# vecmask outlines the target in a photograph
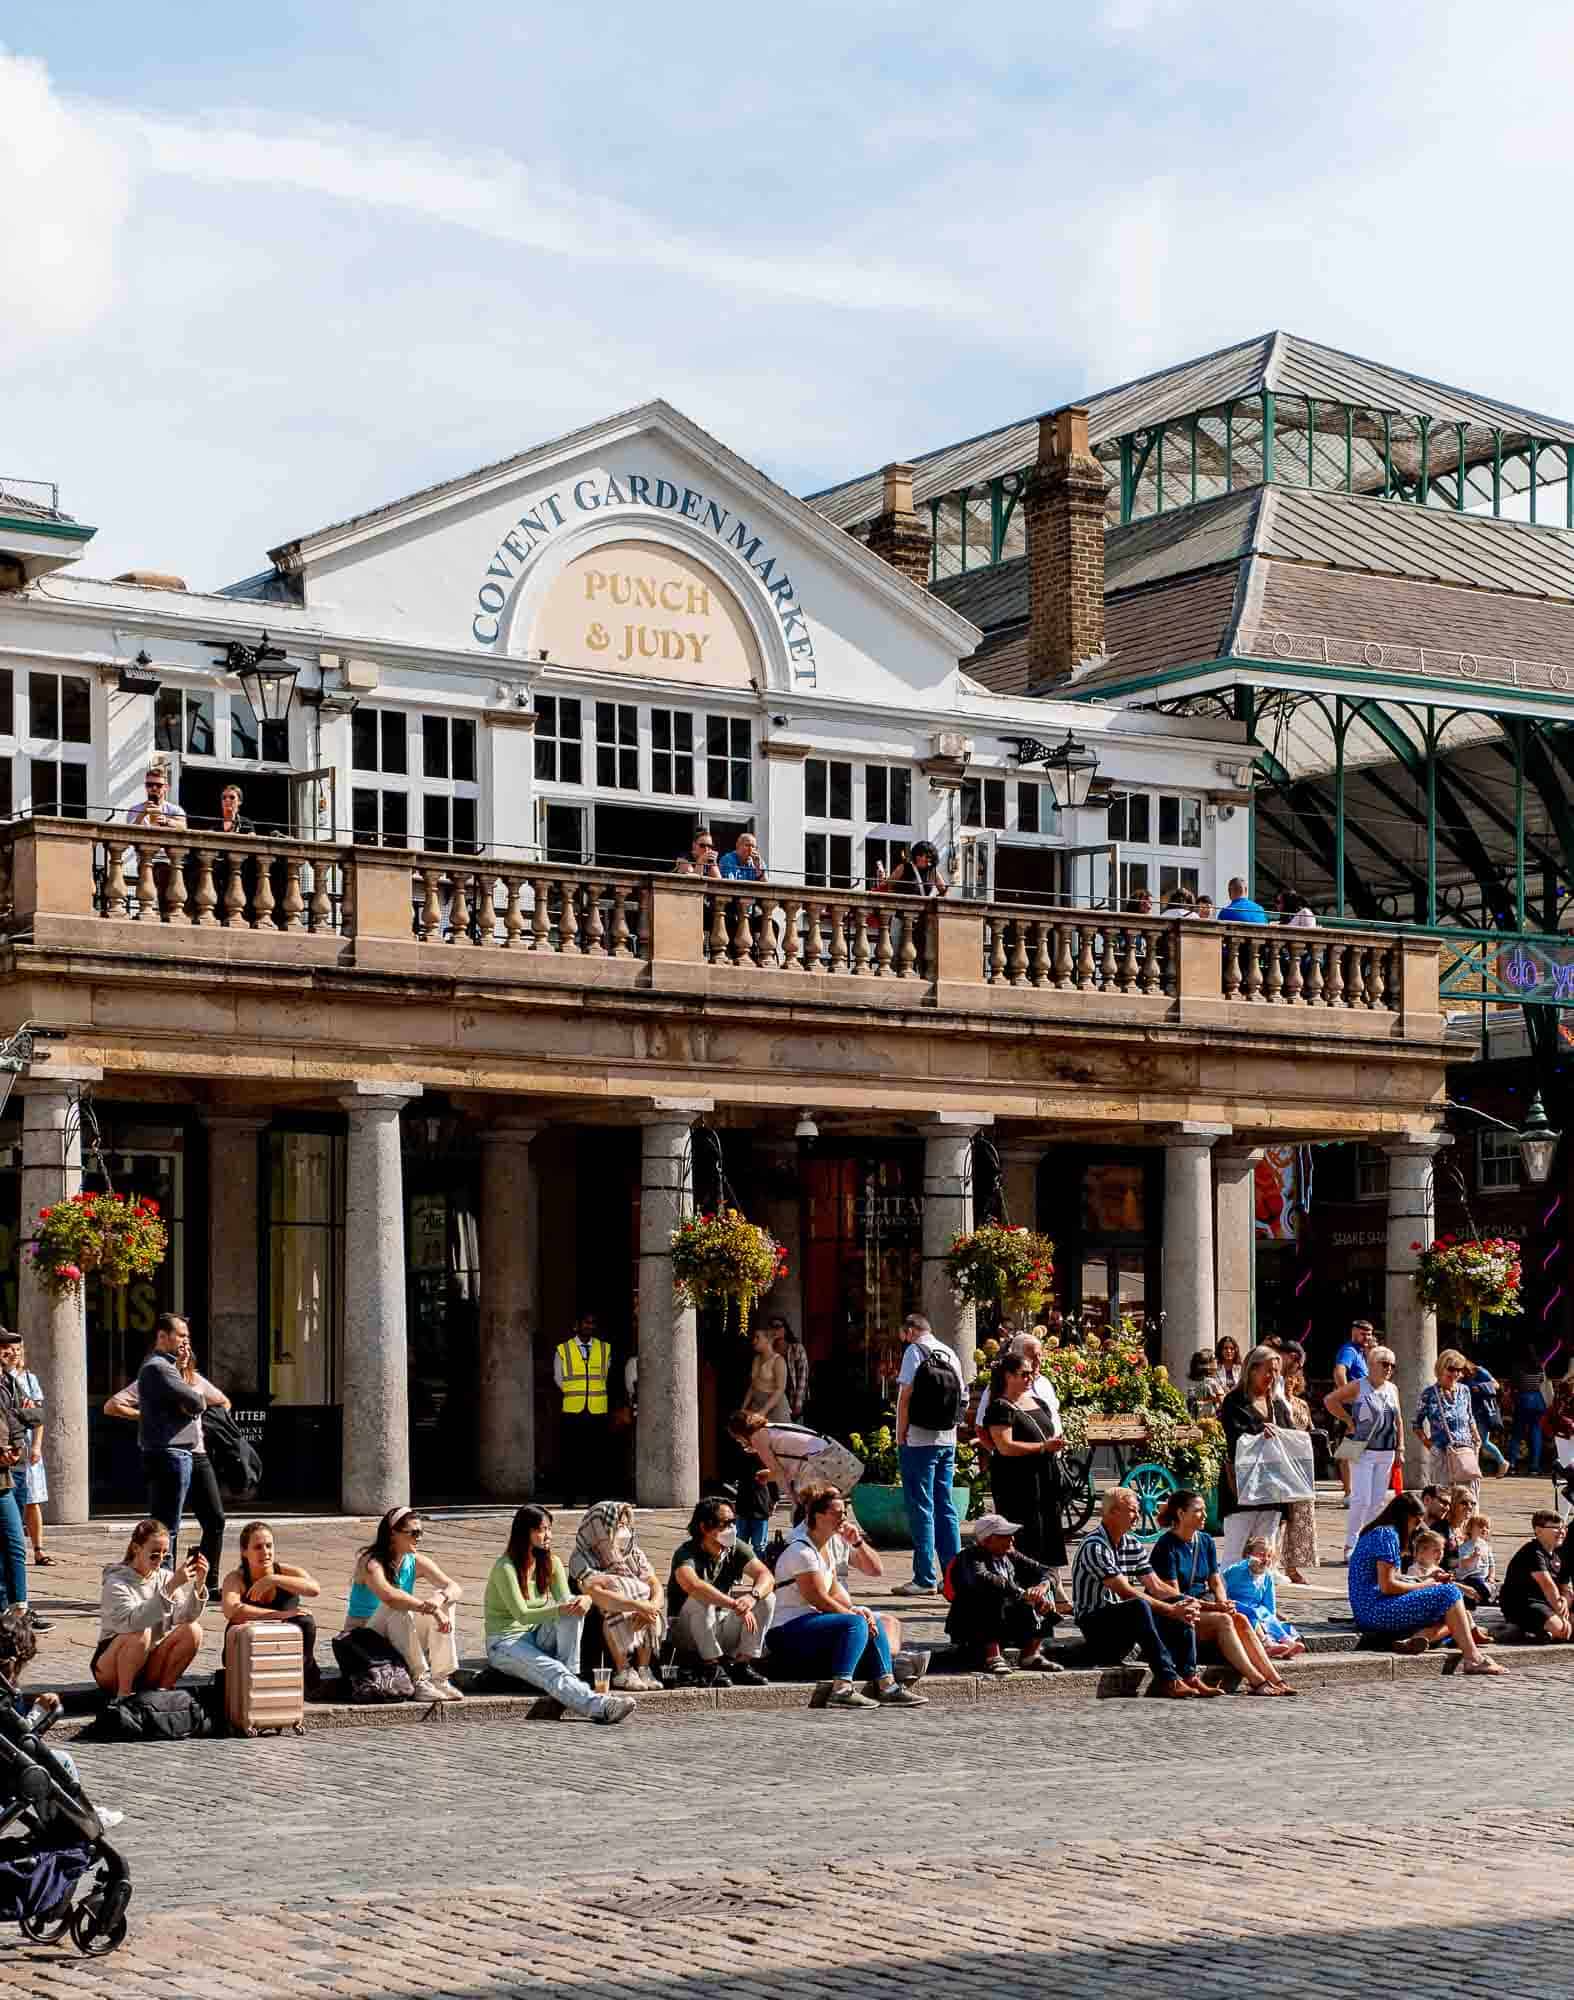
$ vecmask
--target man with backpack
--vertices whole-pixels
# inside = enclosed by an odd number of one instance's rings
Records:
[[[957,1428],[965,1399],[965,1387],[959,1362],[951,1349],[935,1337],[926,1317],[915,1312],[906,1316],[901,1332],[906,1348],[898,1378],[896,1433],[903,1488],[914,1555],[914,1578],[896,1587],[894,1595],[909,1597],[932,1595],[939,1591],[943,1574],[960,1549],[960,1524],[953,1497]]]

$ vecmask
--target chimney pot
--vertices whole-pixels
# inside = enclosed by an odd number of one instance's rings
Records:
[[[1040,418],[1039,461],[1091,455],[1088,424],[1089,414],[1085,406],[1062,406]]]
[[[883,467],[882,513],[896,513],[911,514],[914,510],[913,483],[916,469],[910,464],[892,463]]]
[[[915,512],[913,489],[914,468],[911,464],[891,463],[882,469],[882,505],[880,514],[870,523],[866,546],[921,587],[928,586],[932,559],[930,528]]]

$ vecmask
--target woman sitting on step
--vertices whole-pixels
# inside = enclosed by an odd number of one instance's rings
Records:
[[[449,1682],[459,1662],[455,1609],[462,1590],[431,1558],[419,1553],[425,1527],[415,1509],[405,1506],[390,1509],[380,1520],[373,1542],[358,1553],[344,1631],[367,1627],[388,1640],[404,1659],[419,1700],[458,1701],[464,1697]]]

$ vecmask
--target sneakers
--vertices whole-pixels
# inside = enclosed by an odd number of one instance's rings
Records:
[[[104,1808],[96,1808],[97,1816],[101,1827],[106,1831],[110,1830],[122,1823],[126,1817],[123,1810]]]
[[[653,1666],[648,1666],[640,1671],[639,1685],[646,1691],[663,1691],[665,1685]]]
[[[1063,1664],[1041,1653],[1020,1656],[1019,1665],[1022,1671],[1056,1674],[1064,1672]]]
[[[907,1708],[929,1705],[929,1697],[918,1693],[910,1686],[894,1681],[890,1686],[876,1689],[874,1699],[878,1706]]]
[[[434,1681],[425,1676],[413,1682],[413,1698],[420,1701],[431,1702],[441,1702],[448,1699]]]
[[[611,1685],[614,1690],[625,1691],[644,1691],[645,1682],[642,1676],[637,1670],[626,1668],[617,1672],[612,1676]]]
[[[841,1709],[874,1709],[880,1704],[849,1684],[844,1687],[833,1687],[827,1698],[826,1707]]]
[[[437,1696],[440,1700],[452,1702],[463,1701],[465,1697],[460,1689],[455,1688],[447,1678],[432,1683]]]
[[[764,1686],[769,1684],[767,1678],[751,1661],[739,1660],[732,1663],[728,1669],[729,1676],[733,1685],[750,1686]]]
[[[633,1697],[626,1694],[610,1694],[602,1698],[600,1708],[594,1719],[597,1723],[610,1726],[620,1723],[633,1713],[637,1705]]]
[[[713,1665],[702,1663],[692,1684],[700,1688],[726,1688],[732,1685],[727,1668],[723,1663],[718,1662]]]
[[[898,1597],[911,1598],[933,1596],[939,1594],[939,1585],[924,1585],[915,1578],[907,1582],[894,1587],[891,1594]]]
[[[53,1629],[53,1621],[42,1616],[29,1607],[27,1615],[29,1625],[34,1632],[43,1632]]]

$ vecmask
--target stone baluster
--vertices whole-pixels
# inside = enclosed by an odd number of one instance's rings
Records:
[[[1264,975],[1263,980],[1263,999],[1270,1003],[1278,1003],[1283,987],[1282,946],[1276,932],[1270,934],[1263,940],[1262,957]]]
[[[630,942],[631,935],[624,906],[624,885],[615,882],[610,886],[611,910],[611,922],[609,936],[609,954],[614,957],[626,957],[631,955]]]
[[[305,928],[305,904],[300,884],[301,862],[298,856],[290,855],[285,857],[285,886],[280,905],[283,917],[283,929],[298,933]]]
[[[153,863],[154,848],[140,844],[136,849],[136,921],[155,924],[161,920]]]
[[[920,911],[905,918],[894,917],[895,933],[898,939],[896,954],[896,973],[899,978],[910,978],[917,975],[919,964],[919,941],[925,919]]]
[[[1263,990],[1263,973],[1262,956],[1258,941],[1253,935],[1243,939],[1242,949],[1245,956],[1245,967],[1244,996],[1248,1002],[1261,1001]]]
[[[803,940],[800,934],[799,926],[804,907],[800,899],[793,897],[783,897],[782,969],[789,972],[802,970]]]
[[[311,890],[307,906],[308,928],[313,933],[330,932],[334,929],[332,897],[329,892],[329,866],[324,860],[314,859],[309,863],[311,874]]]
[[[443,934],[443,916],[441,894],[441,875],[438,869],[424,866],[420,872],[423,893],[418,932],[419,939],[424,942],[441,942]]]
[[[1130,993],[1136,990],[1138,975],[1138,947],[1145,942],[1145,934],[1135,927],[1127,927],[1124,936],[1124,948],[1121,955],[1119,969],[1119,990],[1123,993]]]
[[[537,877],[531,879],[531,918],[529,951],[546,952],[551,950],[551,919],[550,902],[552,886],[549,878]]]
[[[849,970],[856,975],[868,975],[871,963],[871,954],[868,931],[862,909],[856,904],[843,905],[843,919],[850,927],[849,955],[850,961]]]
[[[823,971],[826,946],[822,924],[822,906],[812,899],[805,908],[806,924],[804,944],[804,970],[818,974]]]
[[[1013,987],[1021,986],[1027,982],[1027,959],[1025,926],[1020,918],[1009,919],[1010,945],[1008,960],[1008,980]]]
[[[106,850],[106,862],[101,893],[100,914],[107,918],[119,917],[126,912],[128,900],[121,850],[117,844],[110,843]],[[11,900],[9,875],[11,850],[8,845],[0,853],[0,865],[6,878],[0,893],[0,908],[8,908]]]
[[[1072,945],[1075,929],[1073,925],[1058,921],[1053,928],[1053,985],[1061,991],[1072,988],[1074,960]]]
[[[1100,991],[1112,991],[1117,983],[1121,938],[1116,930],[1106,927],[1099,932],[1096,946],[1097,960],[1097,985]]]
[[[186,926],[190,921],[186,910],[188,895],[185,868],[188,850],[181,847],[168,848],[169,857],[163,900],[164,921],[168,924]]]
[[[1323,961],[1326,956],[1330,966],[1339,956],[1338,952],[1314,950],[1306,961],[1306,983],[1301,992],[1302,1005],[1309,1007],[1320,1007],[1323,1003]]]
[[[466,891],[466,879],[462,871],[455,871],[452,876],[452,884],[448,933],[445,941],[449,944],[468,942],[471,926],[470,904]]]
[[[1148,949],[1142,964],[1140,986],[1144,995],[1153,995],[1165,989],[1170,959],[1174,951],[1176,927],[1173,923],[1160,932],[1148,933]]]
[[[502,878],[507,898],[503,918],[503,948],[519,948],[526,933],[526,925],[521,906],[527,878],[515,873]]]
[[[892,913],[888,910],[879,910],[875,913],[876,935],[875,967],[877,976],[891,976],[894,956],[891,937]]]
[[[579,904],[580,890],[571,880],[560,884],[560,951],[565,955],[584,950],[583,929]]]
[[[1029,926],[1029,978],[1032,985],[1041,988],[1048,982],[1048,941],[1051,928],[1042,920],[1034,919]]]
[[[1239,937],[1229,933],[1225,938],[1223,952],[1223,991],[1226,999],[1239,999],[1242,989],[1241,965],[1240,956],[1241,946]]]
[[[218,899],[213,876],[213,852],[203,847],[190,850],[195,869],[196,879],[192,894],[193,924],[198,927],[216,927],[219,921],[215,913]]]
[[[1343,1002],[1343,984],[1342,971],[1343,947],[1336,942],[1313,951],[1306,984],[1306,1004],[1313,1005],[1341,1006]]]
[[[1089,923],[1077,925],[1078,947],[1076,966],[1076,986],[1078,990],[1092,990],[1096,983],[1096,972],[1093,945],[1095,927]]]
[[[603,889],[600,883],[587,884],[584,893],[585,902],[583,931],[584,939],[583,947],[587,956],[602,958],[609,956],[606,944],[606,926],[602,915],[601,904]]]
[[[712,890],[708,893],[709,923],[709,958],[712,963],[725,963],[728,957],[729,943],[726,925],[725,898],[721,892]]]
[[[254,911],[252,929],[270,929],[275,927],[275,899],[272,883],[273,856],[265,852],[257,857],[257,884],[253,904]]]
[[[1005,974],[1006,960],[1004,932],[1004,921],[997,915],[993,915],[988,919],[989,945],[984,977],[991,983],[1002,983]]]
[[[1381,968],[1381,990],[1373,997],[1369,997],[1369,1004],[1390,1011],[1399,1011],[1399,977],[1398,972],[1399,954],[1396,947],[1379,947],[1374,956],[1380,958]]]
[[[1285,958],[1284,999],[1289,1004],[1299,1004],[1305,982],[1302,967],[1302,955],[1315,958],[1315,952],[1307,955],[1298,940],[1287,945]],[[1297,934],[1292,928],[1291,939],[1297,939]]]
[[[224,925],[233,928],[246,928],[246,900],[243,857],[232,852],[225,855],[227,869],[225,890],[222,904]]]
[[[835,973],[847,973],[849,969],[848,956],[848,945],[845,926],[846,913],[843,906],[836,904],[827,904],[826,911],[831,927],[831,953],[830,972]]]
[[[1355,945],[1347,948],[1344,958],[1344,997],[1346,1006],[1352,1009],[1368,1005],[1367,984],[1368,955],[1364,947]]]

